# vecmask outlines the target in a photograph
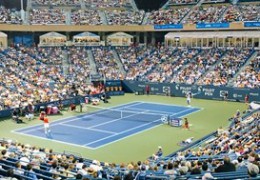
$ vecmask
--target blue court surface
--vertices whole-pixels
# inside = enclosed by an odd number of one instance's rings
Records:
[[[47,137],[44,132],[43,125],[32,126],[20,129],[14,131],[15,133],[47,139],[72,145],[94,149],[101,147],[127,137],[155,127],[161,125],[162,121],[161,119],[163,115],[169,115],[172,117],[182,117],[200,110],[199,108],[171,105],[142,102],[135,102],[126,104],[108,109],[104,109],[74,117],[63,119],[50,123],[51,135]]]

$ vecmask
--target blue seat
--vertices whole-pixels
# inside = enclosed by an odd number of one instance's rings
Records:
[[[242,170],[230,172],[213,173],[212,174],[213,177],[219,179],[234,179],[238,178],[241,179],[249,178],[249,176],[246,170],[242,169],[244,170]]]
[[[7,176],[7,171],[3,169],[0,169],[0,175],[3,176]]]

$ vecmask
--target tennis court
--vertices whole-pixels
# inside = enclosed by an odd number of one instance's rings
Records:
[[[94,149],[101,147],[140,132],[153,128],[162,124],[161,118],[165,115],[169,115],[172,117],[182,117],[200,110],[199,108],[173,105],[169,105],[144,102],[134,102],[107,109],[96,107],[89,107],[93,112],[87,113],[79,116],[58,120],[50,124],[51,130],[51,137],[47,137],[44,133],[43,125],[31,126],[13,131],[13,132],[28,136],[32,136],[45,139],[49,139],[51,141],[56,141],[71,145],[72,145]]]

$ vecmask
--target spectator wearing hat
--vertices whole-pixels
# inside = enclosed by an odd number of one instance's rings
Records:
[[[153,159],[155,159],[155,160],[159,158],[163,155],[162,147],[160,146],[158,146],[158,151],[154,154],[153,155]]]

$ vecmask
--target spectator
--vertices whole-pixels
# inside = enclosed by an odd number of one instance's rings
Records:
[[[162,148],[161,146],[158,146],[158,151],[154,154],[153,155],[153,159],[157,160],[158,158],[162,157],[163,153]]]
[[[38,179],[35,173],[32,169],[33,169],[33,166],[30,164],[27,165],[27,169],[24,173],[24,175],[34,180],[38,180]]]
[[[203,177],[202,175],[202,180],[213,179],[214,179],[214,178],[211,173],[208,167],[207,163],[203,163],[202,168],[202,173]]]
[[[219,166],[215,169],[215,172],[225,172],[236,171],[236,168],[234,164],[230,162],[230,158],[229,157],[225,157],[223,160],[224,162],[225,163]]]
[[[164,173],[165,175],[169,175],[170,179],[174,179],[175,178],[177,173],[175,171],[173,168],[173,163],[169,162],[171,163],[168,163],[167,167],[167,171],[166,169]]]
[[[7,169],[7,173],[6,177],[0,179],[3,180],[16,180],[18,179],[14,177],[14,170],[13,169],[9,169],[8,171]]]

